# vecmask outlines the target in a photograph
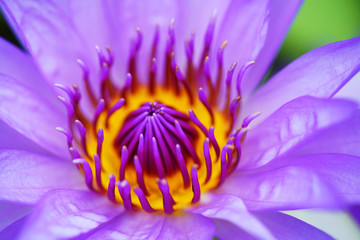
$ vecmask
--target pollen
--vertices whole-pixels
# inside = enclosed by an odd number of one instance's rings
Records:
[[[148,79],[140,81],[138,73],[137,56],[142,44],[142,33],[139,27],[135,29],[136,37],[132,39],[128,64],[128,72],[124,79],[122,88],[118,89],[112,82],[110,75],[114,59],[111,49],[107,46],[104,52],[100,47],[96,47],[101,71],[99,97],[95,94],[89,80],[89,70],[82,60],[77,60],[83,71],[84,88],[81,92],[77,86],[70,87],[59,84],[55,85],[65,92],[68,97],[58,97],[68,110],[69,130],[61,127],[56,129],[65,135],[73,161],[85,178],[85,183],[89,189],[102,193],[112,202],[121,204],[129,211],[142,209],[147,212],[162,211],[169,214],[179,209],[198,203],[204,193],[220,186],[236,167],[241,158],[241,143],[245,136],[249,124],[258,114],[248,116],[240,127],[236,128],[237,118],[241,105],[240,84],[245,72],[254,62],[245,63],[239,71],[236,83],[237,95],[231,92],[232,79],[237,63],[231,65],[225,77],[225,94],[221,94],[220,88],[223,77],[223,64],[222,57],[227,41],[223,42],[219,48],[217,59],[218,73],[215,79],[212,75],[209,52],[215,25],[215,17],[213,16],[207,29],[202,56],[198,65],[194,61],[194,34],[185,40],[185,49],[187,60],[185,71],[177,65],[174,49],[175,38],[174,29],[174,20],[170,21],[165,52],[159,52],[165,55],[164,69],[159,69],[157,57],[159,33],[158,24],[155,29],[149,62]],[[86,117],[86,110],[79,107],[81,96],[86,96],[94,107],[92,118]],[[164,76],[163,81],[159,81],[159,76]]]

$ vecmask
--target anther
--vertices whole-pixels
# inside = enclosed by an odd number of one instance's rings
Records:
[[[229,69],[227,73],[226,79],[225,84],[226,82],[226,102],[224,114],[227,115],[228,115],[229,107],[230,107],[231,89],[231,84],[233,76],[233,74],[237,65],[237,62],[234,62]]]
[[[186,91],[189,98],[190,104],[193,104],[193,99],[192,92],[190,88],[183,75],[178,66],[176,66],[175,69],[175,74],[178,81],[184,86]]]
[[[203,88],[199,88],[198,93],[199,98],[200,102],[204,105],[208,112],[211,118],[211,124],[214,124],[214,117],[213,113],[212,108],[209,103],[207,99],[205,91],[204,92]]]
[[[95,171],[96,175],[96,181],[98,186],[102,191],[103,189],[101,178],[101,162],[100,158],[98,154],[94,154]]]
[[[86,91],[93,106],[96,106],[97,102],[95,95],[91,88],[89,80],[89,70],[88,68],[82,60],[78,59],[77,58],[77,62],[81,68],[83,72],[83,80],[85,84]]]
[[[162,163],[159,151],[155,137],[152,137],[153,156],[154,158],[157,171],[158,175],[160,178],[164,178],[165,177],[164,168],[162,164]]]
[[[83,167],[84,172],[85,176],[85,180],[86,184],[87,185],[89,189],[93,190],[92,182],[93,180],[93,176],[91,168],[89,164],[85,159],[81,158],[76,158],[78,159],[74,159],[73,162],[75,164],[81,164]]]
[[[227,39],[226,41],[223,42],[220,47],[217,54],[217,59],[219,66],[222,66],[223,64],[223,56],[224,50],[226,46],[228,43]]]
[[[108,122],[108,120],[113,114],[114,113],[118,110],[121,109],[125,102],[125,100],[126,99],[122,98],[118,100],[110,109],[107,114],[107,117],[106,122]]]
[[[138,157],[135,154],[133,161],[134,159],[134,164],[136,172],[137,177],[137,181],[140,188],[146,195],[149,195],[144,182],[143,173],[141,165]]]
[[[127,94],[129,89],[131,89],[132,81],[132,77],[131,73],[127,73],[124,85],[122,91],[122,97],[125,98],[126,98]]]
[[[192,201],[192,203],[195,203],[199,201],[200,199],[201,194],[199,182],[197,172],[198,164],[197,166],[196,164],[192,166],[191,171],[192,188],[194,195]]]
[[[208,136],[215,150],[217,157],[219,157],[220,153],[220,148],[215,137],[214,131],[215,131],[214,127],[210,127],[209,129]]]
[[[96,131],[96,129],[99,117],[104,110],[105,108],[105,103],[104,99],[100,99],[95,110],[95,112],[93,122],[93,129],[95,133]]]
[[[58,98],[65,106],[67,110],[68,114],[68,118],[71,119],[74,114],[74,109],[72,104],[70,103],[64,98],[60,96],[58,96]]]
[[[185,134],[178,121],[176,119],[174,122],[176,130],[178,134],[178,135],[182,141],[186,148],[189,152],[193,159],[196,164],[200,164],[199,158],[198,157],[191,143]]]
[[[70,87],[66,85],[60,84],[56,84],[58,83],[54,84],[55,87],[61,90],[67,94],[69,98],[71,104],[74,104],[75,100],[74,94]]]
[[[120,181],[123,181],[125,178],[125,172],[126,166],[128,159],[128,150],[126,146],[123,146],[122,148],[121,157],[120,174],[119,173],[120,178],[119,176]]]
[[[191,109],[188,111],[190,119],[204,134],[206,137],[208,134],[208,130],[206,128],[197,117],[193,110]]]
[[[138,197],[139,200],[142,207],[146,212],[151,213],[155,212],[155,211],[150,205],[142,189],[138,188],[139,187],[134,187],[133,189],[135,193]]]
[[[154,94],[155,90],[155,83],[156,71],[157,67],[156,58],[152,58],[150,73],[150,77],[149,84],[150,94]]]
[[[107,195],[110,201],[115,202],[115,184],[116,180],[114,174],[110,174],[109,176],[109,180],[108,189]]]
[[[237,83],[236,87],[238,95],[239,96],[241,96],[241,83],[244,75],[248,68],[254,64],[255,63],[254,61],[250,61],[250,62],[245,63],[241,68],[239,71],[237,78],[236,85]]]
[[[248,127],[249,124],[262,113],[258,112],[255,112],[255,113],[249,115],[244,119],[242,124],[241,127],[244,128]]]
[[[72,145],[73,136],[72,135],[70,131],[61,127],[56,127],[56,130],[62,133],[66,136],[67,140],[68,147],[71,147]]]
[[[70,146],[69,150],[72,155],[73,159],[81,158],[81,155],[80,154],[75,148],[71,147]]]
[[[129,182],[126,180],[122,180],[124,181],[118,181],[116,184],[116,185],[118,188],[119,193],[123,201],[123,202],[125,209],[130,210],[130,211],[133,210],[131,199],[131,188]]]
[[[235,121],[236,123],[236,118],[240,103],[241,99],[241,97],[239,96],[235,98],[230,105],[229,109],[231,117],[229,128],[227,134],[228,135],[231,131],[233,128]]]
[[[172,197],[170,193],[169,186],[165,178],[158,180],[158,185],[161,192],[163,196],[163,204],[164,212],[168,214],[170,214],[174,212],[173,205],[173,201]]]
[[[207,183],[210,179],[212,172],[212,164],[210,150],[209,142],[210,142],[209,138],[206,138],[203,144],[203,149],[206,166],[207,172],[205,183]]]
[[[225,180],[227,172],[227,162],[226,158],[228,149],[226,144],[222,149],[221,153],[220,162],[221,167],[220,178],[218,185],[218,186],[222,185],[222,184]]]
[[[185,43],[185,51],[187,58],[188,61],[192,61],[194,52],[194,41],[195,35],[196,34],[192,33],[190,38],[186,38]]]
[[[100,158],[101,158],[102,148],[102,146],[104,138],[104,133],[102,128],[99,128],[97,136],[97,154],[99,157]]]
[[[180,145],[178,144],[176,144],[176,155],[178,164],[183,178],[184,188],[187,188],[190,184],[190,179],[189,174],[187,170],[183,155],[182,156]]]
[[[84,152],[88,157],[89,155],[87,150],[86,141],[86,129],[83,124],[79,120],[75,120],[75,123],[77,127],[80,134],[81,140],[80,140],[82,148]]]

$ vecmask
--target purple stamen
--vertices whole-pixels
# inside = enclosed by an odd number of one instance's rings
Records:
[[[135,154],[134,159],[134,163],[137,176],[137,181],[140,188],[146,195],[149,195],[144,182],[143,173],[139,159]]]
[[[68,130],[61,127],[56,127],[56,130],[62,133],[66,136],[67,140],[68,147],[71,147],[72,146],[72,142],[73,138],[72,133]]]
[[[176,144],[176,151],[177,161],[183,178],[184,188],[187,188],[190,184],[190,179],[189,174],[187,170],[183,155],[182,156],[180,145],[178,144]]]
[[[237,78],[237,82],[236,80],[237,86],[236,84],[238,96],[241,96],[241,83],[244,75],[248,68],[254,64],[255,63],[254,61],[250,61],[250,62],[245,63],[241,68],[239,71]]]
[[[199,201],[200,199],[201,194],[199,182],[198,178],[197,171],[198,166],[197,165],[193,165],[191,169],[191,176],[192,184],[192,188],[194,195],[192,201],[192,203],[195,203]]]
[[[174,122],[176,130],[177,130],[178,135],[184,144],[186,148],[189,152],[193,159],[196,164],[199,164],[200,162],[195,150],[194,149],[191,143],[185,134],[178,121],[176,119]]]
[[[151,213],[155,212],[155,211],[150,205],[143,191],[141,191],[143,190],[137,187],[134,187],[133,189],[135,193],[138,197],[139,200],[142,207],[146,212]]]
[[[96,181],[99,188],[103,190],[103,188],[101,178],[101,162],[98,154],[94,154],[95,171],[96,175]]]
[[[81,98],[81,94],[77,86],[78,85],[73,85],[73,92],[74,100],[74,104],[78,104]]]
[[[187,115],[184,113],[178,111],[174,109],[167,107],[161,107],[160,110],[173,116],[173,117],[180,118],[186,120],[190,119],[189,118],[188,115]]]
[[[153,60],[151,62],[150,77],[149,85],[150,93],[153,94],[154,94],[155,90],[155,78],[157,67],[157,62],[155,57],[151,59]]]
[[[137,34],[137,38],[135,44],[136,51],[139,51],[140,48],[142,43],[142,34],[139,27],[137,27],[136,30]]]
[[[110,109],[108,112],[107,117],[107,122],[108,120],[112,115],[114,113],[118,110],[121,109],[125,102],[125,99],[124,98],[120,98]]]
[[[156,137],[152,137],[153,155],[155,162],[156,167],[158,175],[160,178],[164,178],[165,176],[164,170],[161,159],[158,147],[157,142],[155,138]]]
[[[95,110],[95,112],[93,122],[94,132],[96,132],[96,128],[99,117],[104,110],[105,108],[105,103],[104,99],[100,99]]]
[[[220,47],[217,54],[217,59],[219,66],[222,66],[223,64],[223,56],[224,50],[228,42],[227,40],[223,42]]]
[[[226,158],[228,149],[227,150],[227,145],[225,145],[222,149],[221,154],[221,158],[220,156],[221,162],[221,168],[220,179],[218,185],[218,186],[223,185],[221,184],[225,181],[227,170],[227,162]]]
[[[100,65],[101,67],[104,63],[108,63],[108,62],[103,52],[99,46],[97,45],[95,45],[95,49],[97,53]]]
[[[71,104],[74,104],[75,100],[74,99],[74,94],[70,87],[66,85],[60,84],[54,84],[54,86],[63,91],[68,95],[69,99]]]
[[[130,211],[133,210],[131,199],[131,188],[129,183],[127,180],[123,180],[123,181],[120,182],[119,180],[116,184],[116,185],[118,188],[118,190],[123,201],[123,202],[125,209],[130,210]]]
[[[81,155],[80,154],[75,148],[71,147],[70,146],[69,150],[73,157],[73,159],[81,158]]]
[[[67,110],[68,114],[68,118],[71,119],[71,118],[74,114],[74,108],[72,104],[70,103],[64,98],[60,96],[58,96],[58,98],[65,106]]]
[[[165,178],[158,180],[158,185],[161,192],[162,192],[163,198],[163,205],[164,211],[165,213],[170,214],[174,212],[173,205],[172,207],[173,201],[172,197],[170,193],[169,186]]]
[[[241,127],[244,128],[248,127],[249,124],[262,113],[258,112],[255,112],[255,113],[249,115],[244,119]]]
[[[139,142],[137,151],[137,155],[139,159],[139,161],[142,167],[143,165],[144,167],[144,137],[142,133],[141,133],[139,137]]]
[[[166,53],[170,54],[173,50],[175,41],[174,24],[174,19],[171,19],[170,25],[168,31],[168,35],[166,47]]]
[[[194,42],[195,34],[191,34],[191,36],[188,40],[188,37],[185,41],[185,51],[188,61],[191,62],[193,57],[194,51]]]
[[[84,152],[87,156],[89,156],[86,145],[86,129],[83,124],[79,120],[75,120],[75,123],[77,127],[80,134],[81,140],[81,145]]]
[[[207,55],[204,60],[204,67],[203,71],[206,78],[211,79],[210,64],[209,58]]]
[[[91,168],[89,164],[85,159],[81,158],[78,158],[71,161],[75,164],[79,164],[83,165],[83,167],[85,175],[85,179],[86,185],[87,185],[89,189],[93,190],[92,181],[93,180],[93,176]]]
[[[190,119],[204,134],[206,137],[208,134],[208,132],[206,128],[197,117],[193,110],[191,109],[188,111]]]
[[[210,21],[206,31],[204,40],[205,48],[208,49],[209,49],[213,38],[215,26],[215,23],[217,10],[214,10]]]
[[[209,142],[210,142],[209,138],[206,138],[203,144],[203,149],[206,165],[207,170],[207,174],[205,182],[206,184],[209,181],[212,173],[212,163],[211,159]]]
[[[116,180],[114,174],[110,174],[109,177],[108,191],[107,194],[108,198],[113,202],[115,202],[115,184]]]
[[[209,130],[208,136],[215,150],[217,157],[219,157],[220,152],[220,148],[216,140],[214,132],[214,130],[215,132],[214,127],[210,127]]]
[[[209,113],[209,114],[211,117],[212,125],[214,122],[214,117],[211,106],[210,105],[208,101],[207,100],[206,94],[204,90],[202,89],[204,88],[199,88],[198,93],[199,99],[203,105],[204,105]]]
[[[77,58],[77,62],[81,68],[83,72],[83,78],[88,95],[91,102],[95,107],[96,104],[96,98],[93,91],[92,91],[89,80],[89,70],[88,68],[82,60],[78,59]]]
[[[99,128],[97,138],[97,154],[101,159],[102,147],[102,146],[104,138],[104,133],[102,128]]]
[[[125,170],[128,159],[128,150],[126,146],[123,146],[122,148],[121,157],[120,174],[119,173],[120,177],[119,176],[120,181],[123,181],[125,178]]]
[[[227,143],[226,147],[227,145],[227,153],[228,161],[227,168],[230,168],[232,164],[233,157],[232,152],[233,148],[232,150],[232,145],[228,145]]]
[[[237,65],[237,62],[234,62],[229,69],[227,74],[226,81],[226,85],[229,86],[231,85],[231,83],[234,71]]]

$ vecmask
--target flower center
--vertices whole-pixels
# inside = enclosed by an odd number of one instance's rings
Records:
[[[222,75],[222,55],[226,42],[220,46],[217,58],[218,62],[218,74],[214,85],[209,68],[209,52],[214,26],[214,19],[212,19],[207,30],[202,57],[198,67],[193,63],[194,35],[186,43],[187,67],[185,76],[176,64],[174,50],[174,35],[173,22],[171,22],[168,33],[168,41],[165,52],[165,71],[163,84],[156,83],[157,65],[156,52],[160,29],[156,27],[151,55],[148,82],[147,86],[140,84],[137,72],[137,56],[142,40],[141,32],[137,28],[137,37],[131,44],[128,73],[121,89],[113,85],[110,76],[113,60],[113,55],[108,47],[107,54],[97,47],[102,74],[101,76],[100,97],[96,97],[89,82],[89,71],[82,61],[78,61],[84,72],[85,94],[94,106],[95,112],[91,120],[86,118],[79,106],[80,92],[77,86],[69,87],[61,85],[55,85],[67,93],[68,98],[58,97],[68,109],[70,130],[56,128],[66,135],[73,161],[84,175],[87,186],[92,190],[106,193],[110,201],[122,203],[127,210],[141,209],[150,212],[160,210],[171,214],[174,210],[199,202],[201,193],[215,188],[222,184],[228,174],[236,167],[241,155],[241,141],[245,136],[247,126],[257,114],[246,117],[240,129],[233,129],[240,103],[240,96],[235,97],[231,102],[231,81],[237,63],[230,66],[226,76],[225,97],[220,95],[220,90]],[[245,71],[254,62],[249,62],[240,69],[237,80],[238,95],[240,95],[240,82]],[[225,106],[220,109],[219,98],[225,99]]]

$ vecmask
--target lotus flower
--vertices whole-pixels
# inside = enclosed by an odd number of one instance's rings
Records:
[[[278,49],[301,1],[260,0],[214,1],[67,1],[2,0],[2,10],[29,55],[1,39],[0,91],[1,145],[0,163],[1,239],[213,239],[290,239],[329,239],[329,235],[314,227],[279,211],[310,208],[346,209],[359,203],[360,181],[359,113],[357,104],[348,100],[331,99],[360,68],[360,37],[328,45],[312,51],[296,60],[262,86],[257,87]]]

